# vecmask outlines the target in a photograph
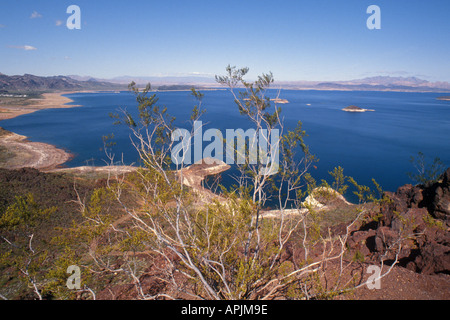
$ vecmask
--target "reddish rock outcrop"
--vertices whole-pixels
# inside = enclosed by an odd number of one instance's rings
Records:
[[[378,262],[382,259],[387,264],[391,263],[397,259],[400,265],[418,273],[427,274],[450,274],[450,167],[443,175],[439,182],[420,186],[406,185],[402,186],[394,193],[386,192],[388,200],[380,206],[380,211],[374,214],[374,220],[362,226],[351,234],[347,243],[350,249],[356,251],[364,255],[366,259]]]

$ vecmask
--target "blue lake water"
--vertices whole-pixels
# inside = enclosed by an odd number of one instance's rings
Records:
[[[308,135],[305,141],[320,160],[310,172],[316,179],[329,178],[327,172],[338,166],[343,167],[346,175],[352,176],[360,183],[369,185],[374,177],[385,190],[395,191],[398,187],[406,183],[411,183],[406,173],[415,170],[409,161],[411,156],[416,156],[420,150],[431,160],[438,156],[446,166],[450,167],[450,102],[435,99],[444,94],[434,93],[307,91],[281,90],[280,98],[289,100],[289,104],[281,105],[286,128],[293,128],[300,119]],[[113,121],[108,114],[122,108],[134,113],[136,106],[135,97],[128,92],[109,93],[80,93],[67,95],[80,107],[64,109],[48,109],[0,122],[0,126],[16,133],[28,136],[30,140],[49,143],[67,150],[76,155],[66,166],[71,167],[85,165],[104,165],[106,157],[103,151],[102,136],[114,133],[117,144],[114,148],[116,159],[120,160],[122,152],[125,163],[136,163],[137,155],[130,143],[129,130],[124,127],[113,125]],[[245,117],[240,115],[230,92],[223,90],[216,91],[204,91],[203,107],[208,111],[201,119],[206,123],[205,130],[209,128],[225,129],[252,128]],[[169,113],[177,118],[176,126],[189,128],[188,120],[192,109],[196,102],[189,92],[178,91],[176,92],[158,92],[159,104],[167,107]],[[344,112],[340,109],[350,105],[376,110],[375,112],[355,113]]]

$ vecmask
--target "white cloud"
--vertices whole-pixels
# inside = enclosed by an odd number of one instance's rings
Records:
[[[24,48],[23,49],[27,51],[36,50],[38,49],[32,46],[26,45],[22,47]]]
[[[20,49],[27,51],[31,51],[36,50],[38,49],[34,47],[29,45],[19,46],[18,46],[11,45],[7,47],[11,48]]]
[[[55,24],[56,26],[60,26],[63,25],[63,21],[61,20],[56,20]]]
[[[42,18],[42,15],[36,11],[33,11],[33,12],[30,17],[30,19],[41,18]]]

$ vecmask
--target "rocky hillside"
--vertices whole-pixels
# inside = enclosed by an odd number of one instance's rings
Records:
[[[33,92],[66,91],[91,90],[113,90],[126,88],[122,85],[99,81],[92,79],[85,81],[81,81],[75,80],[69,77],[62,76],[42,77],[28,74],[11,76],[0,74],[0,93]]]
[[[362,226],[352,234],[348,242],[349,247],[353,250],[357,250],[370,260],[376,262],[382,258],[392,262],[398,259],[399,265],[417,273],[429,275],[436,274],[450,274],[450,168],[448,168],[439,181],[429,185],[405,185],[401,187],[394,193],[387,193],[389,201],[381,207],[381,211],[374,221]],[[397,257],[391,252],[387,252],[385,247],[394,246],[401,241],[403,244]]]

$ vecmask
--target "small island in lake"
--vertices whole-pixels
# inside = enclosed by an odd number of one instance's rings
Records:
[[[271,98],[270,101],[271,101],[277,104],[277,103],[280,104],[286,104],[290,102],[286,99],[276,98]],[[250,101],[250,99],[249,98],[245,98],[242,100],[246,101]]]
[[[442,96],[440,97],[435,98],[438,100],[450,101],[450,96]]]
[[[276,98],[274,99],[269,99],[272,101],[276,103],[282,104],[286,104],[290,102],[286,99]]]
[[[350,112],[361,112],[374,111],[376,110],[370,109],[365,109],[358,107],[354,105],[353,105],[346,107],[342,109],[343,111]]]

